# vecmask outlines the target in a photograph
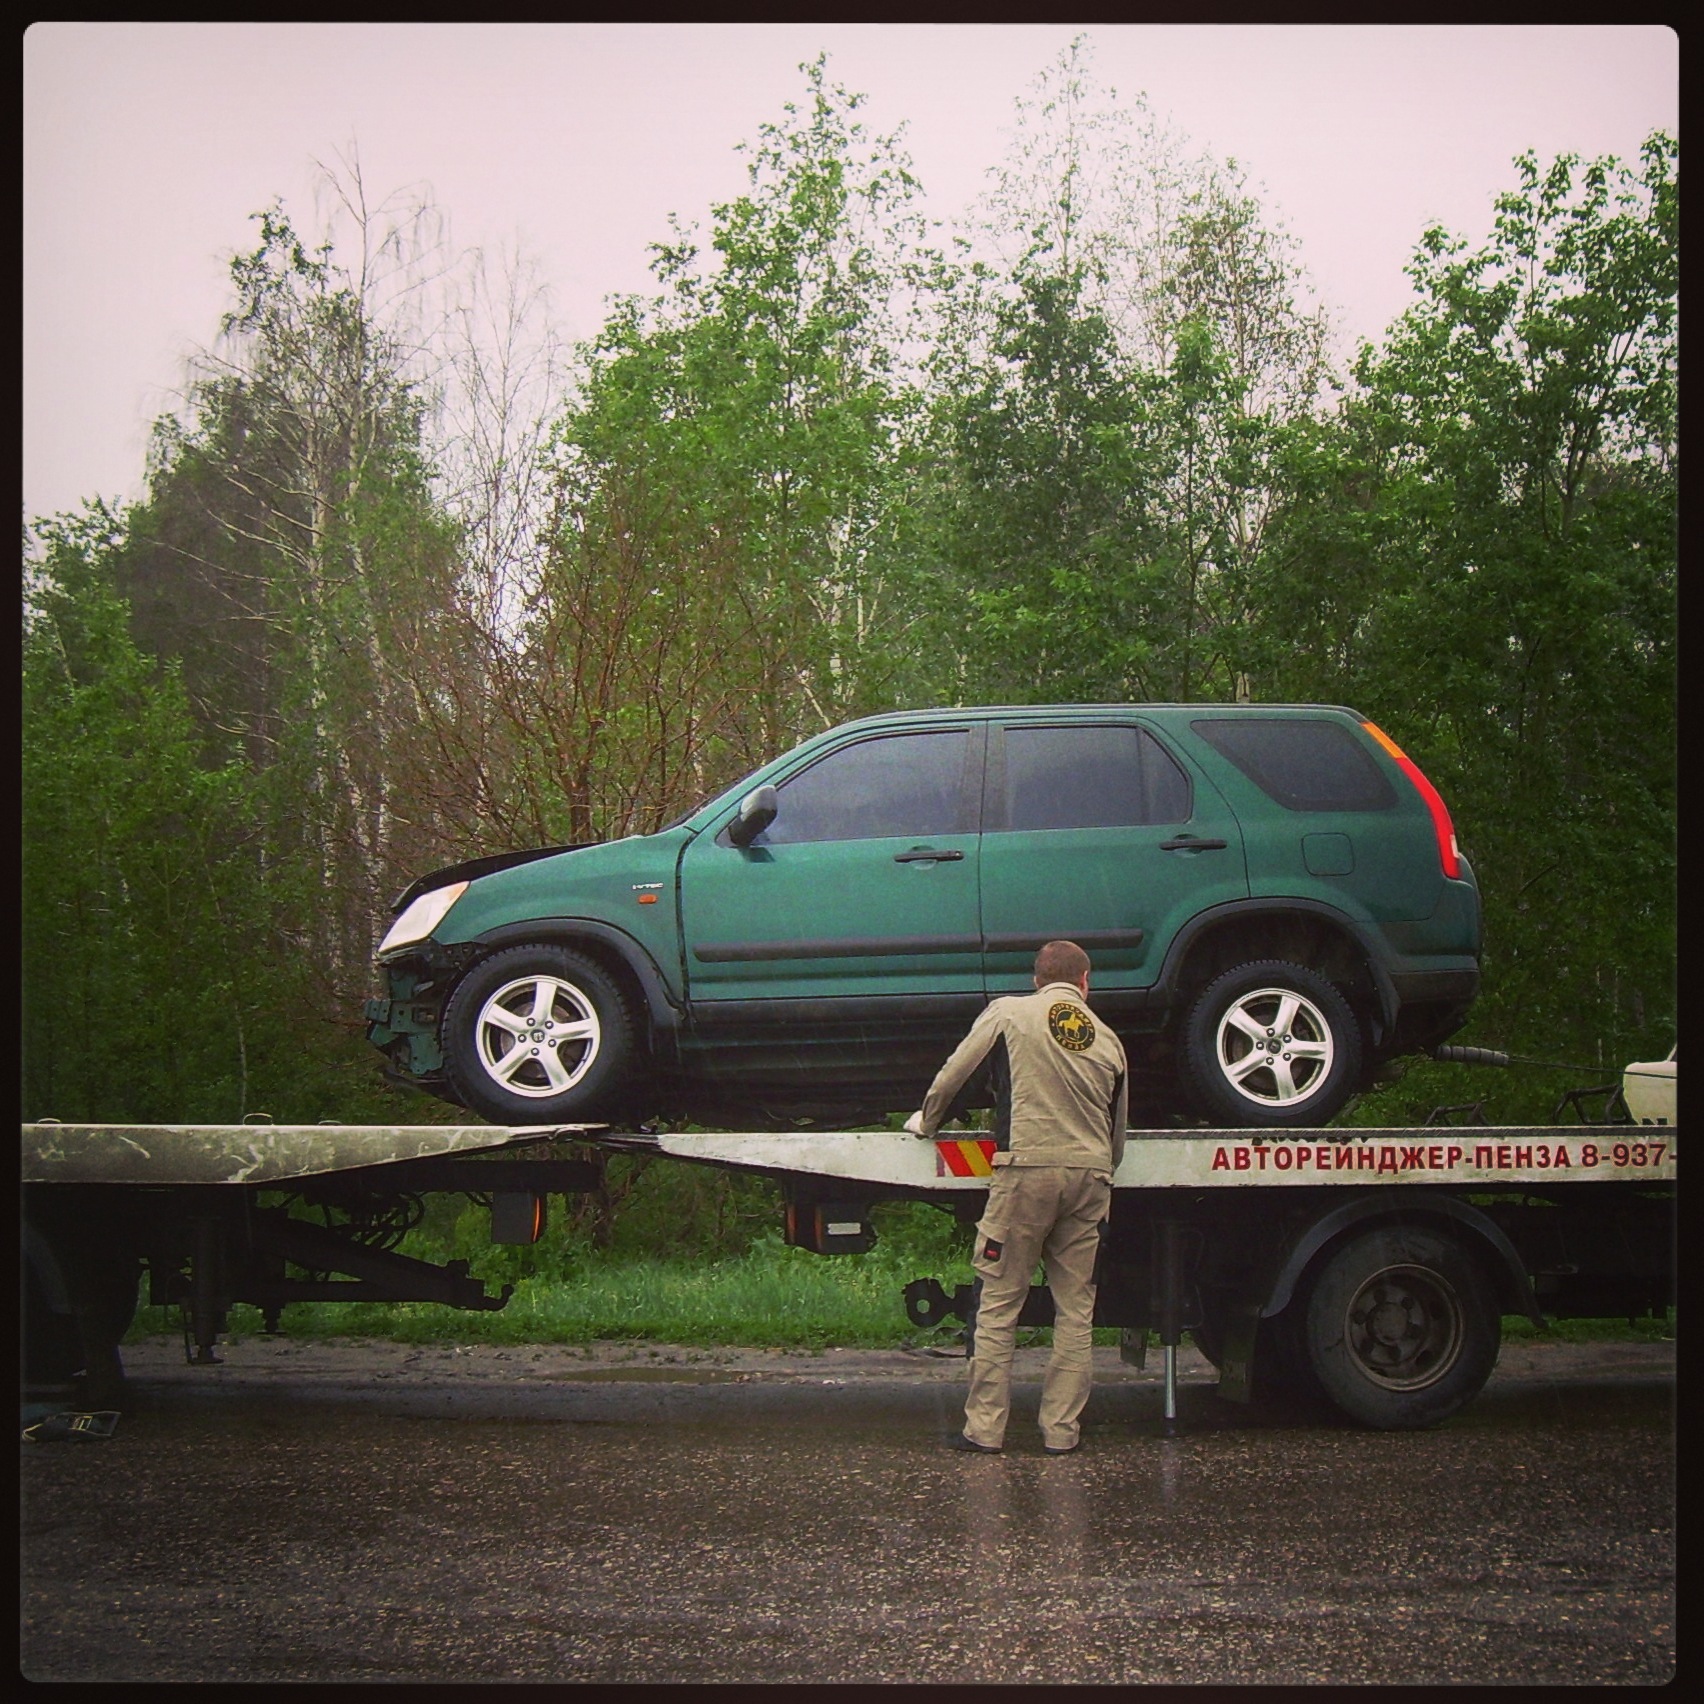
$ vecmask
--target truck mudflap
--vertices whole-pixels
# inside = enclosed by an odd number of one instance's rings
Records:
[[[1417,1219],[1441,1214],[1478,1238],[1497,1257],[1504,1280],[1500,1293],[1504,1312],[1520,1312],[1541,1329],[1545,1323],[1530,1278],[1517,1250],[1499,1226],[1473,1205],[1450,1193],[1435,1194],[1416,1189],[1382,1189],[1376,1197],[1351,1199],[1311,1222],[1287,1249],[1276,1273],[1261,1286],[1265,1293],[1257,1308],[1261,1318],[1274,1317],[1290,1304],[1299,1279],[1319,1251],[1357,1223],[1373,1219],[1390,1219],[1411,1211]]]

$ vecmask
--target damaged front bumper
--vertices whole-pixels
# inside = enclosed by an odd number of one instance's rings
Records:
[[[393,956],[378,966],[383,991],[363,1004],[367,1038],[390,1062],[389,1076],[425,1087],[442,1078],[444,1066],[440,1029],[446,998],[472,955],[472,948],[446,948],[428,945],[423,949]]]

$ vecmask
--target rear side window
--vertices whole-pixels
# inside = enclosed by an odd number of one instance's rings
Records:
[[[1186,777],[1168,753],[1144,730],[1127,726],[1074,726],[1066,727],[1008,727],[1005,732],[1005,792],[1003,826],[1010,831],[1122,827],[1187,821],[1190,813],[1190,792]]]
[[[1394,789],[1350,731],[1334,721],[1290,718],[1230,717],[1195,720],[1192,729],[1282,807],[1301,812],[1357,812],[1389,810],[1397,803]]]

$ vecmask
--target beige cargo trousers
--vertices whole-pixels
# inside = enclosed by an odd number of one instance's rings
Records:
[[[991,1073],[997,1150],[987,1206],[978,1226],[972,1264],[982,1280],[970,1362],[964,1440],[983,1449],[1001,1449],[1008,1419],[1016,1325],[1038,1264],[1044,1268],[1055,1306],[1053,1341],[1039,1416],[1045,1450],[1064,1453],[1079,1443],[1079,1419],[1093,1384],[1091,1353],[1095,1262],[1111,1202],[1111,1181],[1124,1149],[1127,1101],[1124,1048],[1108,1025],[1097,1022],[1087,1003],[1088,959],[1075,944],[1055,942],[1038,954],[1035,993],[992,1000],[939,1071],[907,1129],[932,1140],[960,1094],[980,1071]],[[1057,979],[1061,952],[1080,966],[1076,981]]]
[[[1094,1269],[1111,1197],[1111,1173],[1077,1167],[1008,1165],[995,1171],[985,1214],[979,1222],[973,1264],[983,1284],[975,1319],[963,1432],[971,1442],[989,1449],[1001,1448],[1010,1410],[1012,1364],[1017,1323],[1038,1264],[1043,1265],[1054,1304],[1053,1345],[1045,1373],[1038,1419],[1044,1450],[1069,1451],[1079,1442],[1079,1419],[1092,1389],[1092,1325],[1095,1297]]]

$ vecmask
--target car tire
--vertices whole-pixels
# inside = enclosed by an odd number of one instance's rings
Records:
[[[494,1123],[506,1125],[615,1122],[631,1111],[638,1051],[635,1020],[617,984],[599,964],[568,947],[544,943],[507,948],[475,964],[459,983],[446,1006],[441,1035],[446,1076],[459,1103]]]
[[[1501,1319],[1490,1284],[1479,1264],[1447,1233],[1418,1227],[1388,1227],[1364,1233],[1332,1256],[1311,1288],[1305,1313],[1308,1360],[1327,1398],[1348,1417],[1377,1429],[1412,1429],[1433,1425],[1459,1410],[1482,1389],[1496,1362],[1500,1346]]]
[[[1362,1054],[1361,1030],[1347,1001],[1325,977],[1298,964],[1264,959],[1237,966],[1214,979],[1188,1008],[1183,1035],[1183,1066],[1187,1088],[1205,1115],[1230,1127],[1308,1127],[1325,1125],[1346,1104],[1358,1083]]]

